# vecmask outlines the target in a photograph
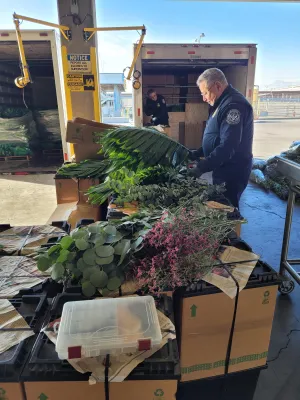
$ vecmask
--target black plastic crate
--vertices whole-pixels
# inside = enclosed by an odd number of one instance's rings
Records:
[[[281,279],[277,272],[264,261],[259,260],[256,266],[253,270],[250,276],[247,284],[244,290],[261,286],[269,286],[278,285],[281,283]],[[177,290],[174,295],[174,298],[183,297],[187,297],[220,293],[221,291],[220,289],[213,285],[204,281],[200,281],[200,282],[193,284],[186,288],[181,288]]]
[[[0,355],[0,382],[18,382],[24,365],[30,353],[32,347],[37,336],[35,335],[21,342],[17,345],[12,347]],[[10,300],[10,302],[14,307],[24,318],[31,329],[36,333],[39,331],[45,318],[48,307],[48,301],[46,296],[33,295],[31,296],[24,296]]]
[[[177,400],[198,400],[201,398],[209,400],[252,400],[255,392],[260,373],[263,368],[254,368],[246,371],[239,372],[226,375],[209,378],[191,382],[181,383],[178,385]]]
[[[65,360],[59,359],[55,350],[55,346],[42,331],[36,341],[30,357],[23,371],[22,376],[22,381],[87,381],[90,374],[82,374],[78,372]],[[179,379],[180,374],[178,349],[176,340],[170,340],[160,351],[156,352],[153,356],[137,366],[127,378],[127,380],[162,380]],[[80,294],[64,293],[57,296],[54,300],[47,319],[44,325],[45,326],[50,322],[60,318],[64,304],[69,301],[77,301],[84,300],[89,301]],[[164,296],[158,302],[158,308],[167,315],[170,319],[174,319],[173,315],[172,300]]]
[[[55,297],[55,296],[63,291],[63,284],[57,282],[50,278],[45,280],[45,281],[27,289],[23,289],[14,297],[17,298],[26,295],[46,295],[46,297],[51,298]]]
[[[83,219],[79,220],[76,224],[76,228],[78,228],[86,226],[94,223],[96,221],[93,219]]]
[[[238,236],[235,231],[231,231],[228,235],[226,239],[223,241],[222,245],[232,246],[237,248],[241,250],[252,252],[252,247]]]
[[[66,221],[54,221],[50,224],[53,226],[59,228],[63,230],[67,233],[69,233],[71,228],[70,224]],[[0,224],[0,233],[1,233],[9,229],[14,228],[9,224]]]

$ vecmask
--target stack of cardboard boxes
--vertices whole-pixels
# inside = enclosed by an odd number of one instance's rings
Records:
[[[51,216],[50,221],[57,220],[68,220],[73,229],[78,220],[85,218],[92,219],[96,221],[101,220],[102,216],[100,207],[92,205],[88,202],[88,198],[86,192],[90,187],[100,183],[99,179],[79,179],[67,178],[56,175],[55,178],[57,201],[58,206],[53,215]],[[100,132],[116,126],[99,123],[80,118],[76,118],[72,121],[68,121],[66,136],[66,140],[73,148],[75,162],[80,162],[89,159],[101,159],[103,156],[99,153],[101,146],[95,142],[94,132]]]

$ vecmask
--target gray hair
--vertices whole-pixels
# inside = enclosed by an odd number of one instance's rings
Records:
[[[216,82],[220,82],[222,84],[227,85],[228,83],[226,78],[223,72],[220,70],[216,68],[212,68],[205,70],[198,78],[196,84],[197,82],[197,86],[200,86],[200,83],[204,81],[206,82],[208,87],[212,85]]]

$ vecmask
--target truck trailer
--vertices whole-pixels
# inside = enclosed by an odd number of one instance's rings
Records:
[[[257,50],[256,44],[158,44],[144,43],[135,65],[135,75],[140,83],[133,86],[138,89],[133,89],[133,104],[134,126],[141,127],[149,125],[150,118],[145,115],[143,108],[148,90],[152,89],[165,97],[169,113],[169,127],[164,130],[173,138],[181,142],[190,149],[199,148],[202,141],[202,137],[208,115],[208,104],[203,101],[196,83],[198,76],[205,70],[213,67],[221,69],[225,74],[229,83],[239,90],[252,104]],[[135,50],[137,45],[133,45]]]
[[[32,82],[23,89],[18,88],[15,84],[15,79],[22,74],[20,67],[20,57],[15,30],[0,30],[0,107],[2,111],[8,110],[23,109],[32,112],[33,117],[37,130],[39,129],[39,122],[42,120],[48,122],[55,131],[56,136],[51,138],[51,133],[43,135],[37,133],[37,141],[45,141],[46,136],[50,138],[49,147],[53,141],[60,147],[64,154],[68,153],[68,147],[65,139],[66,133],[65,134],[67,120],[65,106],[64,84],[63,79],[62,68],[60,39],[58,34],[55,30],[43,29],[44,30],[22,30],[22,38],[27,61]],[[46,143],[39,143],[36,148],[47,149]],[[39,157],[43,158],[43,150]],[[40,118],[40,121],[36,121],[35,118]],[[6,123],[2,118],[1,123]],[[57,138],[62,140],[57,143]],[[47,129],[43,125],[41,129]]]

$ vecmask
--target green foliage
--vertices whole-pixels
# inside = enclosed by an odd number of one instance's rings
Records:
[[[99,141],[103,147],[103,151],[109,158],[111,162],[111,170],[118,170],[125,166],[127,168],[134,171],[140,168],[158,165],[162,165],[175,167],[182,164],[188,158],[188,149],[183,146],[174,140],[152,128],[119,127],[111,130],[100,137]]]
[[[24,107],[14,107],[0,106],[0,118],[7,118],[5,119],[12,118],[16,118],[21,117],[27,114],[28,113],[28,109]]]
[[[125,280],[125,275],[128,266],[133,254],[141,250],[143,243],[143,235],[157,218],[147,213],[141,213],[139,218],[125,219],[112,224],[105,222],[98,222],[91,225],[73,230],[70,235],[64,236],[59,243],[53,246],[45,253],[40,254],[38,258],[38,269],[43,272],[51,269],[51,278],[58,281],[74,280],[82,284],[82,291],[84,295],[89,297],[94,295],[99,288],[102,294],[117,290]]]
[[[148,207],[152,209],[163,208],[171,208],[182,206],[187,207],[191,206],[194,201],[202,202],[211,199],[225,191],[222,186],[216,186],[210,185],[204,181],[197,180],[187,177],[176,182],[168,182],[160,184],[141,185],[133,186],[127,191],[121,191],[116,201],[117,204],[127,202],[138,201],[140,205]]]
[[[109,167],[109,160],[89,160],[83,161],[79,163],[72,163],[63,165],[57,172],[57,175],[66,177],[71,178],[100,178],[106,174]]]
[[[134,172],[124,167],[117,171],[110,173],[110,174],[103,183],[90,188],[88,192],[90,202],[93,204],[101,204],[105,202],[109,196],[126,192],[126,193],[133,187],[139,185],[144,185],[165,183],[174,182],[180,182],[185,176],[181,174],[180,167],[174,168],[159,165],[146,168],[141,168]]]

